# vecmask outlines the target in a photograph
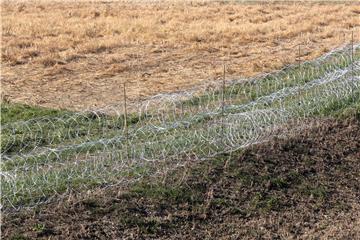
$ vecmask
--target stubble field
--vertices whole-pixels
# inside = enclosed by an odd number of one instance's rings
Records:
[[[351,41],[350,29],[355,29],[355,38],[358,39],[360,5],[355,3],[333,4],[306,3],[260,4],[217,3],[213,2],[193,3],[189,2],[155,3],[150,4],[117,2],[47,2],[46,1],[14,3],[6,1],[2,3],[2,97],[6,100],[55,108],[64,108],[78,110],[103,107],[121,102],[123,82],[127,83],[127,96],[133,101],[164,92],[171,92],[186,89],[218,80],[222,76],[223,60],[227,63],[227,78],[247,77],[277,69],[298,60],[298,45],[301,45],[300,60],[313,59],[338,46]]]

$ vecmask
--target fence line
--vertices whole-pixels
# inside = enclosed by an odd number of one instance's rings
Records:
[[[4,125],[2,131],[4,138],[1,150],[3,160],[1,164],[2,204],[7,208],[16,208],[35,205],[45,201],[51,197],[73,189],[80,189],[103,184],[128,183],[149,175],[161,175],[174,169],[185,165],[188,160],[203,160],[223,152],[230,152],[268,139],[290,120],[299,120],[325,112],[337,106],[344,106],[351,102],[360,101],[360,44],[350,46],[345,46],[334,50],[315,60],[302,63],[300,67],[296,64],[286,67],[280,71],[245,80],[241,79],[226,82],[226,65],[224,68],[222,85],[207,93],[185,92],[169,95],[159,95],[139,104],[127,103],[126,94],[126,84],[123,85],[124,103],[123,111],[113,107],[114,114],[108,114],[106,109],[82,113],[69,113],[62,116],[47,118],[39,118]],[[134,107],[138,112],[127,112]]]

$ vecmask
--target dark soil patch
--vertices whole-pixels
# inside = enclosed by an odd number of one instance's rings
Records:
[[[36,209],[8,214],[3,218],[2,231],[4,239],[31,239],[35,238],[54,239],[250,239],[360,239],[360,122],[356,120],[337,121],[332,120],[310,121],[306,123],[307,128],[285,137],[274,139],[268,142],[254,146],[238,153],[237,157],[225,156],[191,166],[185,171],[177,171],[163,183],[144,181],[133,186],[127,192],[113,188],[73,197],[63,201],[42,206]]]

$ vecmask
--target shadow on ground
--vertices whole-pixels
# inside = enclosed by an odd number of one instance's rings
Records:
[[[185,170],[177,171],[161,182],[144,180],[132,186],[127,191],[116,188],[101,189],[90,194],[77,194],[59,202],[41,206],[35,209],[6,214],[3,218],[2,233],[5,239],[140,239],[275,239],[310,239],[314,238],[327,239],[355,239],[360,237],[360,120],[309,120],[303,124],[309,127],[280,138],[275,138],[268,142],[256,145],[235,154],[223,156],[207,161],[194,164]]]

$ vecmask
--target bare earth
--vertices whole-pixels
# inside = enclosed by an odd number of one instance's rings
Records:
[[[232,78],[238,76],[251,76],[264,72],[278,69],[287,64],[296,62],[298,51],[297,44],[302,44],[301,50],[302,60],[315,58],[335,47],[351,40],[351,30],[355,31],[355,41],[359,41],[360,5],[355,3],[333,4],[296,3],[288,4],[181,3],[146,4],[142,3],[104,2],[73,2],[59,3],[49,2],[12,3],[8,1],[2,1],[2,42],[1,46],[2,66],[2,97],[12,101],[57,108],[81,109],[97,108],[122,102],[122,82],[127,81],[128,96],[133,100],[144,98],[158,93],[182,90],[217,79],[221,76],[223,61],[226,60],[228,66],[227,77]]]

